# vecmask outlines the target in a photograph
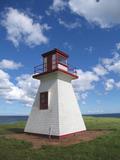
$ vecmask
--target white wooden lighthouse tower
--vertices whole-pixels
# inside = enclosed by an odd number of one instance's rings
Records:
[[[86,130],[86,129],[80,110],[71,82],[73,80],[78,78],[78,77],[74,71],[76,70],[71,70],[68,64],[67,63],[68,55],[65,53],[57,49],[52,50],[46,53],[42,54],[43,60],[43,65],[38,65],[40,66],[35,67],[35,71],[33,77],[34,78],[40,81],[40,85],[34,102],[33,105],[32,110],[25,127],[25,132],[38,134],[58,137],[63,137],[72,134],[78,133],[78,132]]]

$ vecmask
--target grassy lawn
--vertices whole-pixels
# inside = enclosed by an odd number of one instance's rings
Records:
[[[40,149],[34,149],[32,148],[32,144],[27,142],[18,140],[11,139],[7,139],[3,136],[6,134],[10,134],[18,132],[18,133],[23,132],[23,129],[25,124],[26,123],[22,122],[15,124],[4,125],[0,125],[0,160],[120,160],[120,118],[102,118],[84,117],[86,125],[88,130],[109,130],[110,132],[109,134],[105,135],[94,140],[93,141],[85,142],[65,147],[53,146],[44,146]]]

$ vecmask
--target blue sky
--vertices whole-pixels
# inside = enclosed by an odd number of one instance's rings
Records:
[[[69,54],[69,63],[73,66],[77,67],[79,79],[73,82],[73,85],[79,102],[82,113],[86,114],[99,113],[120,113],[120,53],[120,9],[120,0],[112,0],[110,3],[109,0],[101,0],[97,3],[96,0],[48,0],[44,1],[34,0],[11,0],[13,1],[5,0],[1,0],[0,3],[0,105],[0,115],[24,115],[29,114],[39,83],[39,82],[31,78],[34,66],[41,63],[41,54],[54,48],[57,48],[62,50]]]

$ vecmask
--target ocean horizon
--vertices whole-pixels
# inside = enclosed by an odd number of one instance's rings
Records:
[[[28,115],[0,115],[0,124],[9,124],[16,123],[22,121],[27,121],[28,117]],[[83,114],[83,116],[87,116],[98,117],[102,117],[100,118],[105,117],[108,118],[106,117],[116,118],[120,118],[120,113],[107,113],[103,114]]]
[[[0,115],[0,124],[9,124],[16,123],[20,121],[27,121],[28,117],[27,115]]]

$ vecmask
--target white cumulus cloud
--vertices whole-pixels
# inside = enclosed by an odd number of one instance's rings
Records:
[[[103,57],[102,62],[104,66],[108,71],[112,71],[116,73],[120,73],[120,54],[119,53],[115,53],[114,52],[113,57],[109,58],[104,58]]]
[[[12,60],[4,59],[0,61],[0,68],[3,69],[17,69],[23,66],[20,62],[18,63],[17,63]]]
[[[116,44],[116,47],[119,52],[120,49],[120,42]]]
[[[99,81],[99,77],[94,73],[90,71],[87,71],[85,72],[81,70],[77,70],[77,73],[79,77],[78,79],[73,81],[73,85],[75,89],[76,92],[84,92],[88,90],[90,90],[94,88],[94,82],[95,82]]]
[[[10,88],[14,85],[10,82],[10,78],[9,74],[0,69],[0,96],[2,96],[6,94],[6,93],[12,89]]]
[[[57,12],[61,10],[65,10],[64,9],[67,4],[67,1],[63,0],[53,0],[53,3],[51,7],[50,5],[50,9],[51,9]]]
[[[100,64],[99,64],[93,68],[93,71],[99,76],[105,76],[103,75],[107,74],[107,70]]]
[[[116,87],[119,89],[120,89],[120,81],[116,83]]]
[[[48,38],[44,35],[44,31],[49,29],[49,26],[46,24],[41,24],[36,22],[35,23],[33,19],[24,13],[16,9],[12,8],[7,8],[5,12],[4,13],[3,18],[1,22],[2,26],[4,26],[6,28],[7,34],[7,39],[11,41],[14,45],[15,47],[19,46],[20,43],[23,42],[27,45],[30,46],[34,46],[47,43],[48,42]]]
[[[106,91],[109,91],[113,89],[114,87],[115,82],[114,79],[108,79],[105,83],[105,87]]]
[[[78,27],[82,27],[81,26],[80,22],[76,20],[75,22],[67,22],[59,18],[58,20],[59,24],[63,26],[68,29],[74,29]]]
[[[93,23],[98,25],[102,28],[109,28],[113,26],[118,25],[120,24],[120,1],[118,0],[110,0],[112,1],[106,0],[99,0],[99,2],[98,2],[95,0],[69,0],[69,6],[72,11],[80,16],[85,18],[88,22]]]
[[[102,58],[98,64],[94,67],[90,68],[92,69],[87,71],[80,70],[82,69],[77,70],[77,73],[79,77],[78,79],[73,81],[73,86],[75,90],[77,96],[81,101],[85,101],[88,95],[88,91],[94,90],[97,83],[99,83],[101,80],[104,84],[104,88],[107,92],[112,90],[113,89],[120,89],[120,81],[114,76],[112,74],[119,76],[120,70],[120,56],[119,52],[114,51],[114,52],[110,58]],[[117,46],[116,49],[117,51]]]
[[[107,79],[105,83],[105,90],[108,91],[109,91],[115,88],[120,89],[120,81],[116,82],[118,81],[115,81],[112,77],[111,79]]]
[[[15,101],[17,101],[24,104],[24,105],[28,106],[32,106],[33,101],[40,82],[36,80],[35,81],[32,77],[32,75],[26,74],[24,74],[16,78],[16,83],[11,82],[10,75],[6,72],[0,69],[0,96],[4,99],[5,99],[6,102],[10,102],[11,103]]]
[[[56,11],[60,11],[64,9],[67,7],[74,13],[80,16],[80,17],[84,17],[88,22],[99,26],[102,28],[108,28],[112,27],[116,25],[120,25],[120,1],[118,0],[98,0],[100,1],[94,0],[67,0],[69,1],[61,0],[53,0],[52,8]]]

